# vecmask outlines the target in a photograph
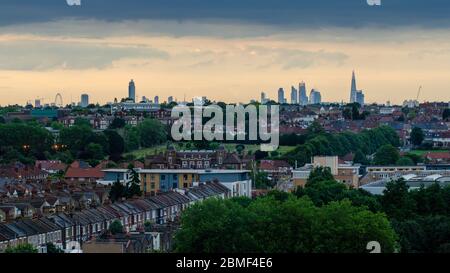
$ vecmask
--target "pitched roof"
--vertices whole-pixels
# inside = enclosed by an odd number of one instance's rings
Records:
[[[100,179],[104,177],[104,173],[101,170],[101,168],[91,168],[93,167],[85,168],[80,168],[74,167],[71,165],[68,169],[66,173],[65,178],[69,179],[74,178],[89,178]]]
[[[277,170],[281,168],[291,168],[291,166],[286,161],[282,160],[262,160],[260,163],[260,169],[265,170]]]

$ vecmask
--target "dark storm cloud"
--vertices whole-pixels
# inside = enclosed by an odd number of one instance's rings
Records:
[[[182,21],[189,20],[210,22],[223,21],[236,21],[257,24],[266,24],[278,27],[292,28],[301,27],[324,27],[329,26],[348,27],[381,26],[385,27],[396,26],[403,26],[446,27],[450,26],[450,1],[446,0],[382,0],[382,7],[370,7],[365,0],[126,0],[82,0],[82,7],[69,7],[64,0],[0,0],[0,26],[38,22],[44,22],[67,18],[94,19],[113,21],[148,19],[158,19]]]

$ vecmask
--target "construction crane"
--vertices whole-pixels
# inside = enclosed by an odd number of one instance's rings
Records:
[[[419,98],[421,94],[422,86],[420,86],[418,91],[417,98],[416,100],[419,101]]]

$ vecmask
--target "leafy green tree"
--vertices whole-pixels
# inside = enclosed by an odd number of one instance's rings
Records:
[[[144,228],[146,232],[151,232],[152,230],[152,228],[153,224],[151,222],[147,221],[144,223]]]
[[[94,143],[89,143],[86,148],[86,154],[85,156],[89,159],[100,160],[104,159],[104,153],[103,148],[101,145]]]
[[[416,127],[412,129],[410,136],[411,143],[416,146],[420,146],[423,142],[425,138],[425,136],[423,130],[420,128]]]
[[[104,133],[108,141],[109,153],[110,157],[113,161],[117,161],[121,159],[122,154],[125,150],[125,142],[124,140],[116,131],[112,130],[105,130]]]
[[[165,127],[162,123],[157,120],[151,119],[147,119],[137,126],[140,134],[140,138],[141,144],[144,147],[150,147],[164,143],[167,139],[167,132]]]
[[[69,148],[73,155],[78,156],[83,149],[87,146],[89,139],[93,133],[91,127],[83,125],[79,126],[74,125],[68,128],[65,128],[60,131],[60,138],[61,142]]]
[[[384,191],[380,201],[384,212],[391,218],[400,220],[412,217],[414,213],[416,206],[415,200],[411,196],[409,193],[409,187],[403,179],[399,179],[401,180],[389,182],[386,186],[386,190]]]
[[[259,171],[255,172],[257,173],[252,172],[252,179],[253,177],[255,181],[255,185],[257,189],[269,189],[273,187],[274,186],[272,182],[269,178],[267,173]]]
[[[317,167],[312,170],[307,181],[307,185],[311,185],[317,182],[325,181],[334,180],[334,176],[332,174],[330,169],[326,167]]]
[[[242,206],[231,200],[210,199],[192,206],[183,213],[181,220],[181,228],[175,235],[175,251],[185,253],[317,253],[364,253],[368,242],[376,240],[382,245],[382,251],[386,253],[393,252],[396,247],[396,236],[388,220],[384,214],[371,212],[362,207],[353,207],[349,201],[334,202],[322,207],[317,207],[307,198],[298,198],[288,195],[288,199],[278,200],[270,196],[259,198],[253,201],[246,207]]]
[[[6,248],[5,253],[19,253],[23,254],[38,253],[38,251],[33,245],[29,244],[22,244],[15,247],[10,247]]]
[[[308,196],[311,200],[316,206],[322,206],[329,203],[333,201],[342,200],[345,196],[346,190],[347,190],[345,185],[337,182],[333,179],[329,180],[317,180],[313,182],[308,182],[304,188],[297,188],[296,195],[300,197]]]
[[[253,235],[254,231],[248,230],[253,218],[248,210],[236,203],[230,200],[222,200],[210,199],[200,203],[198,203],[183,212],[181,222],[181,228],[177,233],[175,239],[175,248],[176,252],[187,253],[237,253],[235,252],[248,253],[254,251],[257,247],[257,243],[254,239]]]
[[[64,127],[65,126],[61,123],[56,121],[53,121],[50,126],[52,128],[56,130],[62,130]]]
[[[125,120],[119,117],[117,117],[111,122],[110,127],[110,129],[118,129],[123,128],[127,125],[126,124]]]
[[[450,249],[448,248],[450,240],[450,217],[442,215],[429,215],[427,216],[422,216],[409,219],[403,221],[393,220],[393,226],[399,236],[400,252],[403,253],[450,253]]]
[[[44,128],[38,124],[34,123],[9,123],[7,124],[0,124],[0,151],[11,151],[11,153],[15,153],[19,155],[13,159],[16,160],[21,156],[30,158],[45,159],[45,152],[50,151],[54,141],[53,136]],[[4,157],[6,152],[0,153],[0,157]]]
[[[362,151],[359,149],[358,149],[355,154],[353,161],[354,163],[364,165],[368,165],[370,163],[366,155],[364,155]]]
[[[113,202],[115,202],[127,197],[127,188],[119,181],[117,181],[112,184],[109,194],[109,199]]]
[[[140,148],[141,143],[141,139],[139,129],[136,127],[130,126],[126,126],[124,135],[126,150],[128,152],[136,150]]]
[[[396,163],[396,165],[401,166],[414,166],[415,164],[413,160],[410,157],[404,156],[400,158]]]
[[[114,235],[123,233],[124,231],[124,229],[122,223],[118,220],[116,220],[112,222],[109,227],[109,231]]]
[[[77,126],[85,126],[92,127],[92,126],[89,120],[81,117],[79,117],[75,119],[74,125]]]
[[[47,243],[46,246],[48,255],[49,254],[56,254],[63,253],[65,252],[61,249],[57,247],[52,243]]]
[[[400,159],[400,155],[398,149],[395,147],[389,144],[380,147],[375,154],[374,159],[374,164],[379,165],[395,165],[398,160]]]
[[[245,150],[245,146],[241,144],[237,144],[239,145],[236,145],[236,150],[238,153],[239,154],[243,154],[241,153]]]
[[[141,184],[140,180],[139,175],[136,171],[132,165],[129,166],[130,178],[131,176],[130,181],[127,182],[127,188],[126,190],[127,194],[126,194],[128,198],[131,198],[135,196],[141,196],[142,194],[141,188],[140,185]]]

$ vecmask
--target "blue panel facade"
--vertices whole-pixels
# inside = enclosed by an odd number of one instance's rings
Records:
[[[161,174],[160,177],[160,190],[163,191],[167,191],[169,190],[178,188],[179,183],[178,179],[179,175],[177,174]]]
[[[217,180],[220,182],[224,182],[225,183],[230,182],[243,181],[248,180],[248,174],[246,173],[229,173],[225,174],[223,173],[216,174],[218,173],[203,173],[205,174],[200,174],[199,177],[200,182],[205,182]]]

